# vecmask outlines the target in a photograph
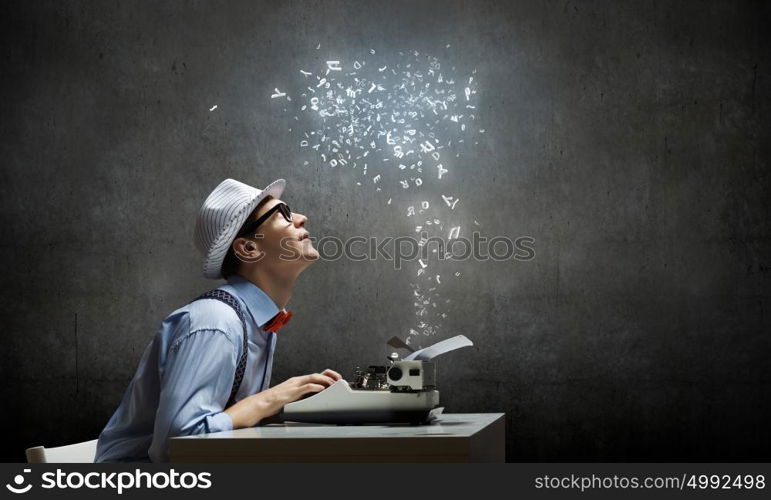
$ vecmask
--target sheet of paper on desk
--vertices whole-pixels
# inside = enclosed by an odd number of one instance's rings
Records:
[[[425,361],[430,361],[434,358],[442,354],[464,347],[473,346],[473,342],[463,335],[459,335],[445,340],[425,348],[414,352],[403,358],[406,361],[412,360]]]

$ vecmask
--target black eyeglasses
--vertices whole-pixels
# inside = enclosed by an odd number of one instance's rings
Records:
[[[240,237],[248,233],[255,232],[257,228],[275,212],[279,211],[286,221],[290,223],[292,222],[292,214],[291,210],[287,204],[281,202],[274,206],[260,217],[247,225],[242,230],[236,237]]]

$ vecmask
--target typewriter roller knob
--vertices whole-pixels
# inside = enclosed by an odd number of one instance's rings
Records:
[[[398,367],[396,366],[392,366],[388,372],[388,377],[392,380],[397,381],[401,379],[402,375],[402,370]]]

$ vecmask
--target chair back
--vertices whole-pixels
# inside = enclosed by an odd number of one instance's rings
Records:
[[[93,440],[54,448],[47,448],[39,446],[26,449],[26,455],[28,463],[93,463],[96,455],[97,439]]]

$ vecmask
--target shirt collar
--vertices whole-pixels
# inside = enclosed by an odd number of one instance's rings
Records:
[[[234,275],[228,278],[228,283],[236,292],[239,298],[246,304],[247,308],[257,324],[261,327],[275,316],[280,310],[270,297],[256,285],[243,277]]]

